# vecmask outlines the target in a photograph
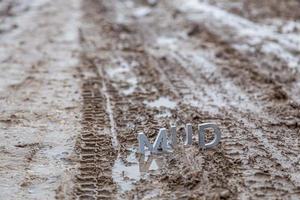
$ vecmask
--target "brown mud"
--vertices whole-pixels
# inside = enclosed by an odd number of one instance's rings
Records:
[[[300,149],[299,137],[300,131],[300,37],[299,9],[300,1],[234,1],[230,0],[214,1],[183,0],[165,1],[130,0],[120,1],[90,0],[79,1],[73,0],[71,10],[63,3],[58,4],[56,12],[65,11],[65,13],[78,12],[77,21],[69,23],[78,38],[71,41],[79,45],[72,48],[66,45],[66,51],[71,48],[77,61],[71,68],[65,67],[63,72],[73,77],[68,79],[81,97],[75,96],[75,107],[71,106],[61,111],[68,121],[67,113],[71,110],[73,114],[80,113],[75,121],[71,116],[69,120],[75,124],[72,138],[66,139],[74,149],[63,158],[71,161],[63,165],[70,170],[70,174],[60,176],[65,177],[73,184],[62,182],[51,187],[55,189],[55,198],[60,199],[259,199],[298,199],[300,195],[299,157]],[[144,132],[153,143],[160,127],[169,128],[171,124],[176,124],[180,144],[173,152],[160,155],[150,155],[142,156],[137,153],[137,133]],[[198,148],[196,142],[196,131],[197,125],[206,122],[215,122],[222,131],[222,140],[217,148],[203,151]],[[19,142],[15,147],[29,150],[24,156],[26,169],[39,161],[39,152],[45,148],[45,141]],[[24,88],[41,87],[37,77],[33,74],[7,86],[11,91],[20,90]],[[191,122],[194,132],[194,144],[188,148],[182,145],[184,125]],[[3,4],[0,10],[0,20],[9,21],[16,9],[16,3],[12,2]],[[13,113],[0,118],[0,122],[9,127],[15,124],[22,126],[23,120]],[[23,188],[31,188],[28,173],[36,169],[32,167],[21,183]],[[8,24],[2,34],[6,35],[11,31]],[[26,13],[27,7],[22,5],[19,10]],[[3,55],[2,64],[11,58]],[[59,103],[66,97],[57,97]],[[49,76],[51,70],[46,72],[43,76]],[[64,89],[71,92],[75,89]],[[59,81],[55,85],[60,88]],[[5,173],[5,166],[1,170]],[[3,155],[7,154],[4,148]]]

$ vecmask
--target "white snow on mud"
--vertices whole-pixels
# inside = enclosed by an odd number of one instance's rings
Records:
[[[273,28],[269,26],[265,25],[257,24],[246,19],[230,13],[211,5],[201,2],[197,0],[186,1],[179,0],[177,3],[177,8],[186,14],[190,20],[199,23],[203,22],[208,25],[211,29],[216,30],[226,30],[229,34],[224,35],[220,32],[216,31],[220,37],[230,37],[235,36],[236,39],[230,38],[235,46],[239,49],[245,49],[243,48],[246,44],[249,47],[257,45],[262,45],[262,51],[267,54],[273,54],[279,58],[284,60],[288,62],[288,66],[292,68],[299,67],[300,62],[300,58],[298,56],[294,56],[290,51],[295,51],[300,49],[300,38],[298,34],[279,34],[272,30]]]
[[[102,0],[72,0],[68,1],[50,0],[0,0],[0,199],[193,199],[201,197],[205,199],[244,199],[277,198],[296,199],[300,195],[299,162],[300,56],[300,23],[296,12],[289,18],[285,18],[290,6],[282,2],[284,12],[279,14],[268,9],[272,6],[279,7],[273,2],[265,0],[261,8],[243,6],[251,1],[216,0],[139,0],[112,1]],[[144,132],[152,143],[160,127],[169,128],[169,124],[176,124],[180,143],[173,153],[142,156],[137,153],[137,132]],[[192,123],[195,134],[197,123],[216,122],[222,131],[222,140],[216,149],[202,151],[195,145],[188,147],[181,145],[186,123]],[[254,12],[262,12],[262,19],[253,18]]]
[[[75,0],[68,1],[58,1],[38,0],[32,1],[13,2],[13,11],[14,17],[2,18],[0,27],[3,32],[0,38],[0,105],[0,152],[0,199],[52,199],[63,196],[70,192],[72,172],[75,167],[72,161],[72,154],[79,125],[78,121],[80,108],[79,99],[79,85],[74,78],[75,68],[78,64],[76,53],[79,47],[78,42],[78,20],[80,16],[79,1]]]

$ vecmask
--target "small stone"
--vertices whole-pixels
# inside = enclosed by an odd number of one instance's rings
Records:
[[[220,192],[220,197],[223,198],[228,198],[230,195],[230,191],[228,190],[222,190],[224,191]]]

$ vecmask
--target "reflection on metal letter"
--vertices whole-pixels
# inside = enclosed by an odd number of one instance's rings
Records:
[[[171,149],[177,147],[176,126],[173,125],[169,130],[169,133],[167,137],[167,131],[165,128],[161,128],[158,135],[155,140],[154,144],[152,145],[144,133],[138,133],[139,149],[139,153],[144,154],[145,154],[145,148],[146,146],[151,153],[156,153],[166,151],[172,152]],[[221,132],[217,125],[212,123],[206,123],[198,125],[198,143],[201,148],[205,149],[212,148],[219,144],[221,139]],[[187,124],[185,128],[185,135],[184,144],[187,145],[192,145],[193,133],[192,126],[191,124]],[[209,143],[205,143],[205,130],[207,129],[213,129],[214,137],[214,139],[210,142]]]
[[[176,147],[177,143],[176,128],[176,126],[171,126],[170,131],[171,145],[173,148]]]
[[[163,168],[163,159],[161,157],[157,157],[157,155],[149,155],[146,159],[145,155],[141,154],[138,160],[139,164],[139,170],[141,173],[145,173],[149,171],[150,169],[150,167],[153,161],[155,162],[158,168],[159,169]]]
[[[152,143],[151,145],[148,139],[144,133],[138,133],[139,148],[139,152],[142,154],[145,154],[145,146],[147,146],[150,152],[151,151],[152,153],[153,149]]]
[[[166,151],[167,151],[167,139],[166,130],[165,128],[161,128],[157,137],[153,145],[153,152],[158,152],[159,150]]]
[[[140,133],[138,134],[139,148],[139,153],[144,154],[145,154],[145,146],[149,148],[147,149],[151,152],[155,153],[161,151],[159,150],[166,151],[167,151],[167,139],[166,130],[165,128],[161,128],[157,137],[153,145],[150,143],[148,139],[144,133]]]
[[[193,136],[192,124],[188,123],[190,124],[186,124],[185,133],[186,133],[185,136],[185,145],[191,145],[192,143],[192,134]]]
[[[217,125],[210,123],[204,123],[206,124],[201,124],[198,126],[199,146],[202,148],[207,148],[205,149],[212,148],[217,145],[220,141],[221,137],[221,132]],[[205,129],[207,129],[209,128],[213,129],[214,133],[214,138],[211,142],[207,143],[205,143]]]

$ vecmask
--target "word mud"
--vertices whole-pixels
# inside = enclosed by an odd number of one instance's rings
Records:
[[[152,153],[157,153],[166,152],[177,146],[177,137],[176,126],[171,126],[169,130],[169,133],[167,137],[167,129],[165,128],[161,128],[153,144],[150,143],[147,137],[143,132],[139,133],[138,134],[139,149],[139,153],[144,154],[145,154],[145,151],[146,147]],[[198,124],[198,143],[199,147],[203,149],[207,149],[212,148],[218,145],[221,139],[221,132],[219,128],[216,124],[210,123],[206,123],[202,124]],[[193,134],[192,125],[190,124],[186,124],[185,130],[185,134],[184,145],[192,145],[193,141],[192,139]],[[205,142],[205,134],[207,129],[212,129],[214,134],[214,137],[212,141],[208,143]]]

